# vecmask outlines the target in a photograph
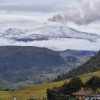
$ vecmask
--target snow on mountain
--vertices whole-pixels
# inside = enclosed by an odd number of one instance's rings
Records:
[[[25,31],[20,30],[22,29],[12,28],[8,28],[10,29],[5,30],[5,32],[0,34],[0,37],[8,38],[17,37],[25,34]]]
[[[7,45],[13,45],[28,46],[32,46],[45,47],[50,49],[57,50],[57,51],[60,50],[70,49],[83,50],[99,50],[100,48],[100,35],[90,33],[82,32],[76,30],[69,27],[58,25],[43,25],[45,26],[41,25],[43,26],[35,27],[32,29],[24,29],[14,28],[10,28],[3,31],[5,32],[0,32],[0,46]]]
[[[68,27],[62,26],[43,26],[45,27],[36,28],[30,31],[30,30],[25,31],[25,30],[18,29],[14,28],[10,28],[3,33],[1,33],[0,37],[2,37],[8,39],[14,40],[17,41],[21,41],[25,42],[30,41],[34,41],[39,40],[37,41],[46,40],[61,38],[66,38],[81,39],[88,40],[92,42],[94,42],[98,39],[100,39],[100,35],[93,34],[89,33],[81,32]]]

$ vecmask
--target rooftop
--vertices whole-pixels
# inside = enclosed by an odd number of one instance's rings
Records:
[[[100,97],[100,94],[95,93],[86,91],[81,91],[74,93],[71,95],[80,96],[89,96],[96,97]]]

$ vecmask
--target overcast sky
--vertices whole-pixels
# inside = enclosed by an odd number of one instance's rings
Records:
[[[99,7],[100,5],[100,0],[0,0],[0,29],[1,29],[5,27],[10,27],[14,26],[15,27],[19,26],[22,27],[27,26],[29,27],[36,24],[45,23],[50,23],[53,21],[48,21],[49,18],[54,18],[52,17],[59,14],[62,15],[66,15],[67,20],[65,24],[76,29],[84,31],[91,32],[95,33],[100,34],[100,15],[98,11],[100,11]],[[80,18],[80,14],[81,16],[83,13],[84,18]],[[56,21],[56,23],[59,23],[59,21]],[[80,9],[81,13],[79,11]],[[92,18],[89,17],[92,16],[94,17],[90,17]],[[86,11],[87,9],[87,13]],[[69,12],[70,10],[70,14]],[[96,15],[94,16],[92,15]],[[71,16],[68,16],[69,15]]]

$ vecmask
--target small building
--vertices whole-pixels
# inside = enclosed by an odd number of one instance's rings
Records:
[[[78,98],[82,98],[84,100],[87,98],[89,99],[87,100],[100,100],[100,94],[95,93],[86,91],[78,91],[80,92],[72,93],[72,96],[74,96]]]

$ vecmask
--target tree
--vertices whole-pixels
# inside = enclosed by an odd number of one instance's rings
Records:
[[[79,91],[81,88],[82,86],[83,88],[83,84],[82,80],[78,77],[74,77],[69,83],[71,87],[71,89],[75,92]]]
[[[69,94],[70,92],[69,84],[65,82],[62,87],[62,90],[64,94]]]
[[[47,89],[47,96],[48,100],[56,100],[57,96],[57,91],[54,89]]]
[[[87,81],[84,85],[85,88],[89,89],[90,87],[95,93],[98,87],[99,89],[100,87],[100,78],[96,76],[93,76],[92,78]]]
[[[80,90],[83,85],[83,84],[82,80],[78,77],[73,77],[75,78],[71,79],[72,80],[68,83],[65,82],[61,87],[55,87],[51,89],[47,89],[47,96],[48,100],[66,100],[70,98],[70,96],[68,96],[74,92],[76,92]]]
[[[83,85],[83,84],[82,80],[78,77],[73,77],[75,78],[71,79],[72,80],[68,83],[64,83],[62,87],[63,87],[63,90],[64,94],[68,94],[69,95],[73,93],[74,92],[76,92],[80,90]]]

